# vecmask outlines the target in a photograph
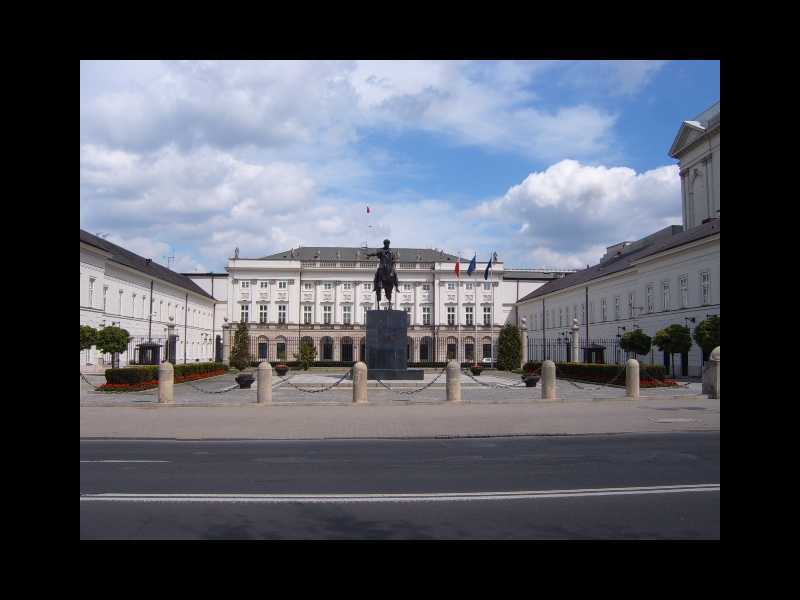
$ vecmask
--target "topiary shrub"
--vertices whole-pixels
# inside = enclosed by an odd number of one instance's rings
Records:
[[[306,341],[301,343],[298,353],[293,354],[294,358],[298,361],[304,370],[307,370],[315,360],[317,351],[315,347],[312,343]]]
[[[674,354],[681,354],[686,353],[690,350],[692,343],[690,332],[687,327],[677,324],[672,324],[666,328],[658,331],[653,339],[653,343],[662,351],[670,355],[670,360],[672,364],[673,378],[674,376],[675,366],[673,358]]]
[[[626,352],[632,353],[635,355],[645,355],[650,352],[652,344],[652,338],[639,329],[631,331],[621,336],[619,344],[621,349]]]
[[[80,350],[82,351],[90,348],[96,343],[97,335],[97,330],[87,325],[80,325]]]
[[[522,340],[519,328],[511,324],[506,324],[501,329],[498,337],[497,366],[497,370],[511,370],[519,367],[522,359]]]
[[[95,340],[95,344],[102,353],[107,353],[112,354],[112,366],[118,364],[118,354],[127,351],[128,344],[130,340],[130,335],[127,330],[114,326],[108,326],[98,331]]]
[[[720,315],[714,315],[700,322],[695,329],[693,335],[694,340],[702,350],[705,360],[713,349],[720,345]]]
[[[230,357],[230,365],[242,371],[251,364],[251,359],[249,351],[249,337],[247,324],[241,321],[237,326],[234,337],[234,341]]]

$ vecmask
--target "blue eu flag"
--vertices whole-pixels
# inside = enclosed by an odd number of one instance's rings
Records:
[[[493,257],[490,257],[490,259],[486,267],[484,274],[484,279],[488,281],[489,272],[492,266],[492,261]]]
[[[472,274],[476,269],[476,253],[475,255],[471,261],[467,270],[467,273],[470,277]]]

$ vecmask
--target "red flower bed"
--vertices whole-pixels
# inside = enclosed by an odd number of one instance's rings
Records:
[[[105,383],[97,389],[104,391],[139,391],[152,389],[158,386],[158,379],[149,381],[131,384],[117,384]],[[174,383],[180,383],[217,376],[225,373],[224,369],[219,370],[176,377],[174,379]]]
[[[677,383],[673,380],[669,379],[666,379],[662,381],[651,379],[640,379],[640,388],[668,387],[677,387]]]

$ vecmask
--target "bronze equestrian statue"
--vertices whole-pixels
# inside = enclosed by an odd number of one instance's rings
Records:
[[[377,308],[380,308],[381,290],[384,289],[387,300],[391,302],[392,289],[399,287],[395,265],[395,255],[389,248],[390,240],[386,239],[383,241],[384,247],[374,253],[367,253],[367,257],[377,256],[380,263],[375,275],[373,284],[377,299]]]

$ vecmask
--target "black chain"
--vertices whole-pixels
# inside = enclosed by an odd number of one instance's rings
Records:
[[[395,393],[405,395],[409,395],[417,393],[426,389],[438,380],[445,371],[446,367],[432,380],[427,384],[419,388],[414,389],[409,391],[402,391],[391,388],[378,378],[376,378],[376,381],[385,388]]]
[[[479,384],[483,386],[498,389],[516,388],[527,387],[527,384],[523,381],[517,384],[495,384],[485,383],[479,380],[467,371],[461,371],[466,375],[474,381]]]
[[[596,387],[590,388],[580,385],[564,377],[563,380],[566,381],[575,387],[582,390],[595,391],[603,387],[610,385],[614,381],[625,371],[625,367],[623,365],[616,375],[612,379],[607,382],[603,383],[599,383]],[[558,377],[558,374],[559,369],[556,365],[556,373]]]
[[[292,387],[300,391],[308,393],[317,393],[329,390],[338,385],[347,377],[352,374],[352,369],[350,369],[338,380],[332,384],[328,386],[322,388],[316,389],[311,390],[302,388],[288,381],[289,380],[283,380],[289,384]]]
[[[195,385],[189,381],[185,381],[181,383],[186,383],[192,388],[207,394],[216,394],[228,392],[239,387],[238,383],[230,387],[221,389],[222,390],[217,390],[209,391]]]

